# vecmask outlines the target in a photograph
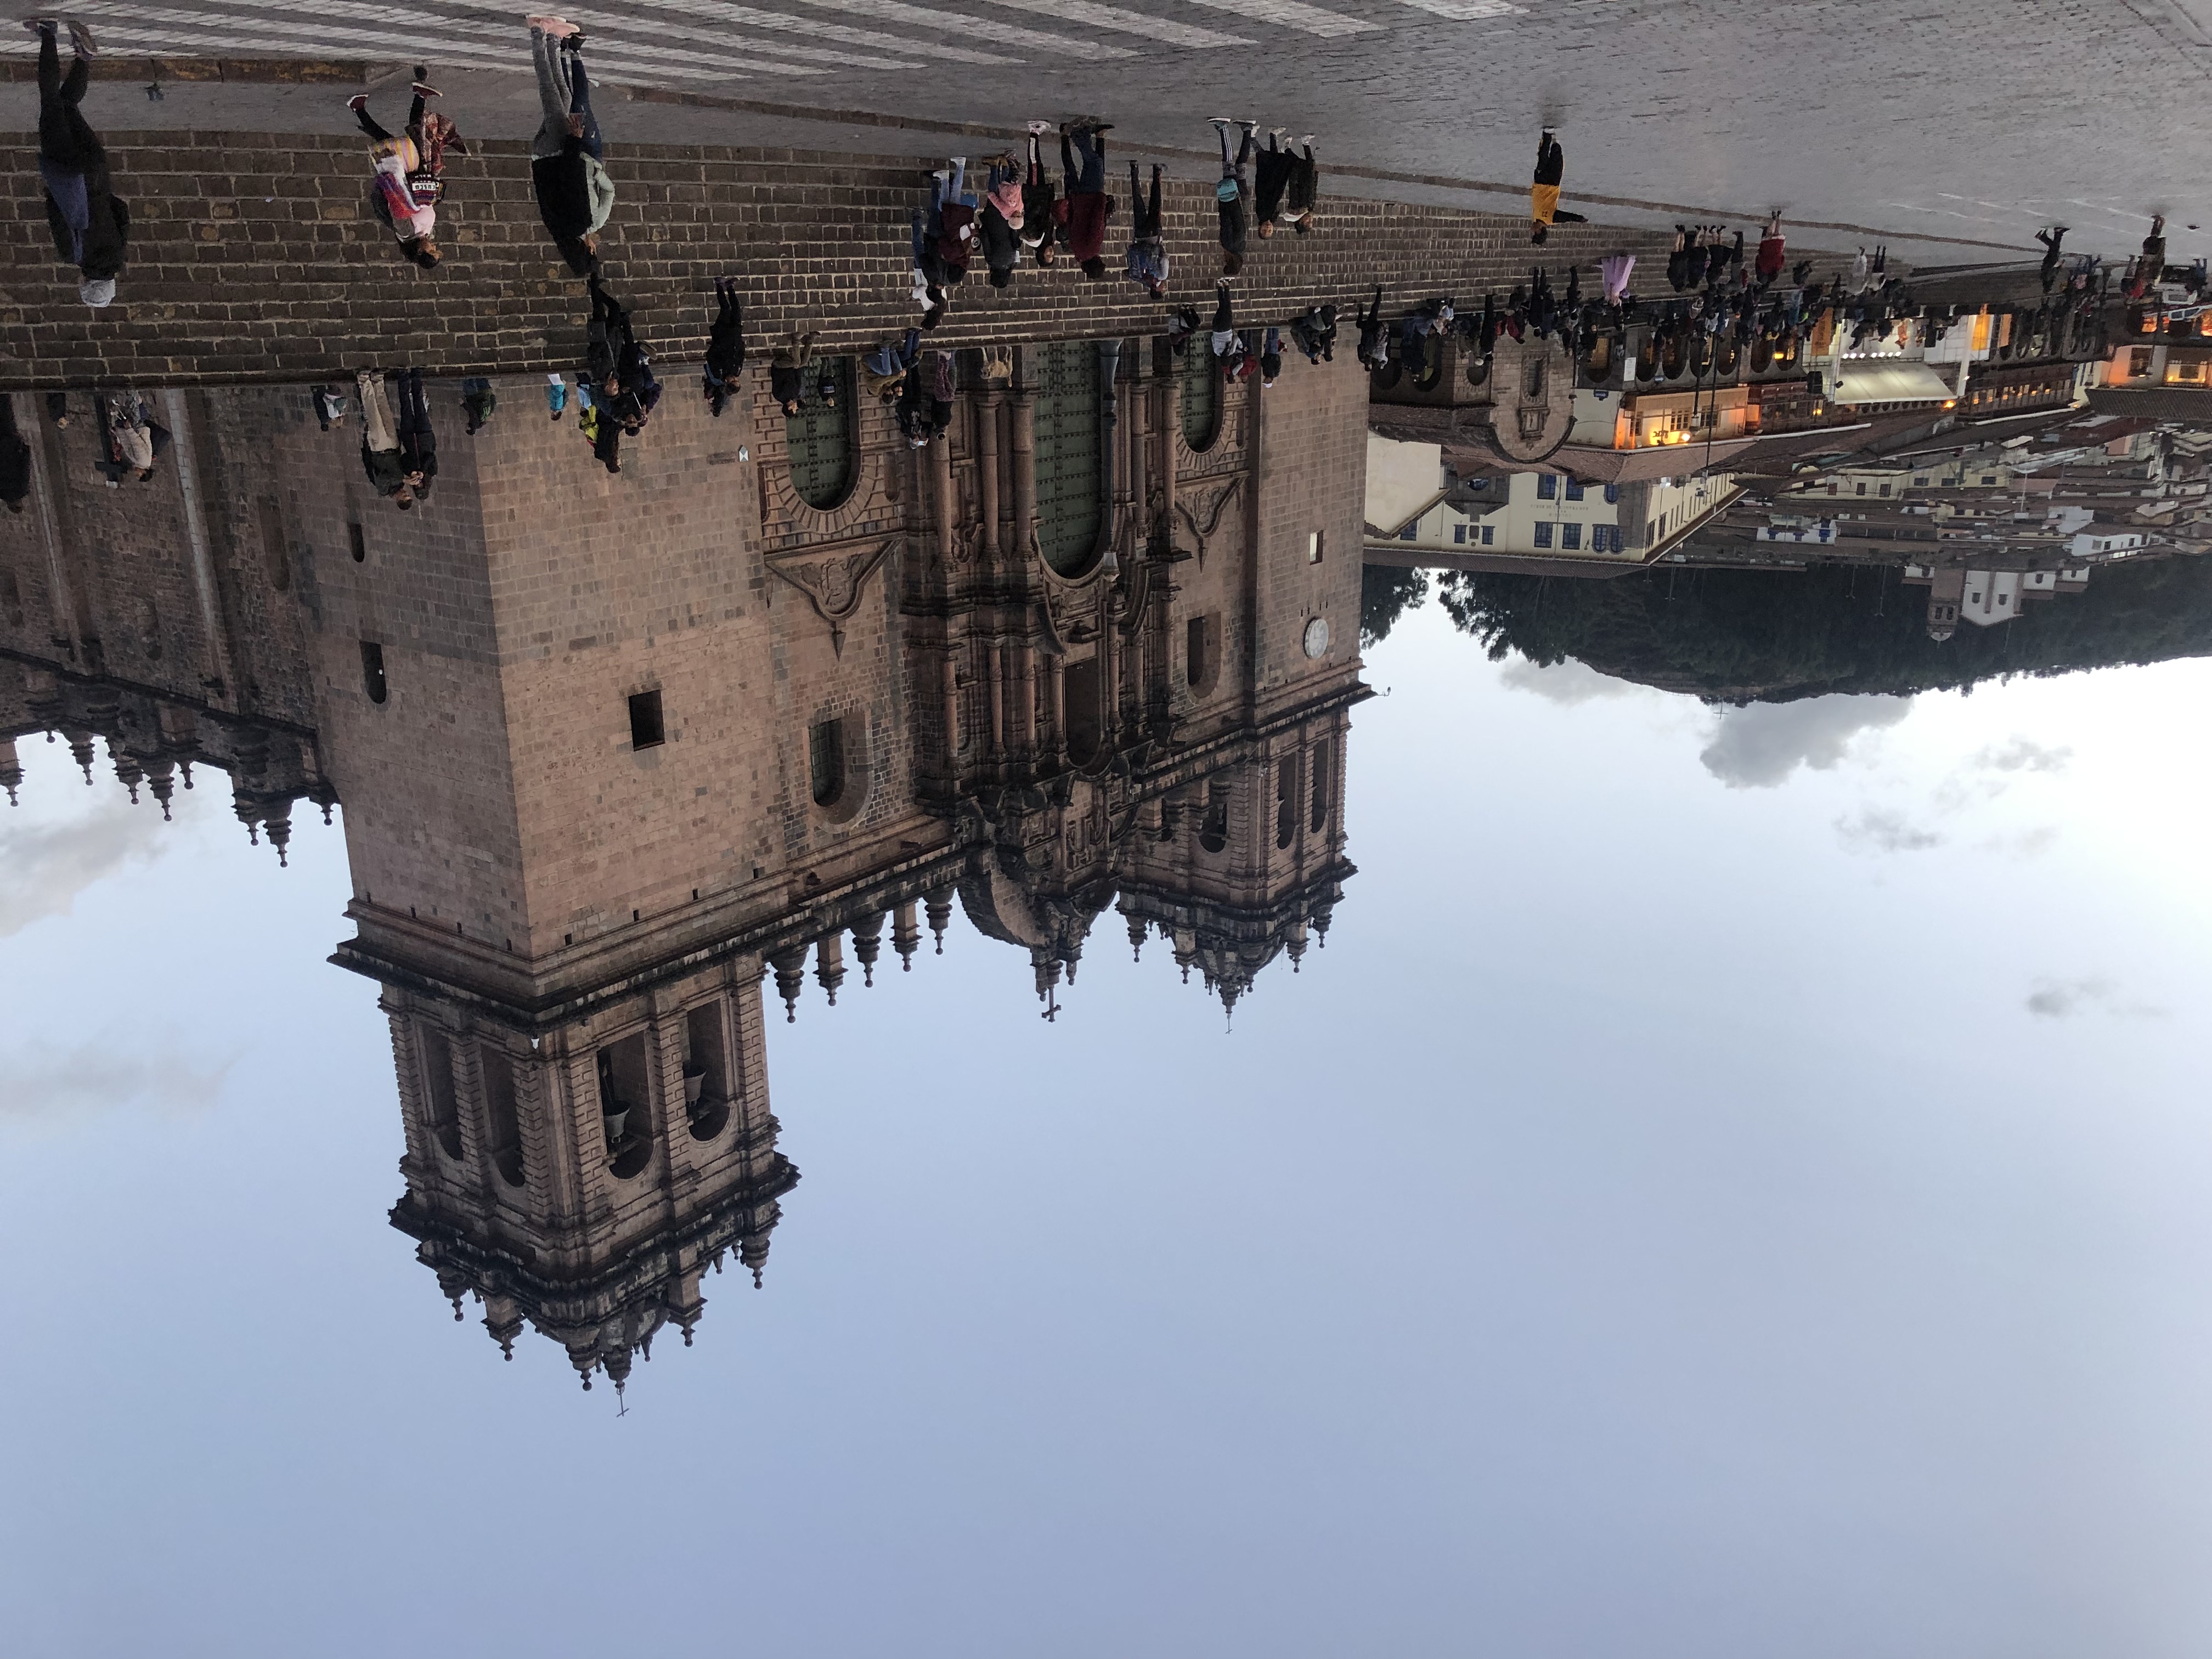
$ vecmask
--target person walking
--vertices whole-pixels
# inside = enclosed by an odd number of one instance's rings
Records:
[[[1257,123],[1248,120],[1233,124],[1229,118],[1212,118],[1220,144],[1223,170],[1216,188],[1220,243],[1224,251],[1223,276],[1233,277],[1240,272],[1246,251],[1250,188],[1244,171],[1254,150],[1253,137]],[[1231,125],[1240,125],[1243,130],[1242,143],[1232,160],[1228,133]]]
[[[40,139],[38,167],[45,188],[46,215],[58,255],[80,270],[79,297],[88,306],[97,309],[111,303],[125,261],[130,217],[127,204],[114,194],[106,153],[79,110],[89,82],[89,61],[98,50],[88,28],[76,20],[67,20],[74,59],[65,78],[60,68],[57,38],[64,20],[48,17],[25,22],[39,40]]]
[[[12,393],[0,392],[0,502],[12,514],[21,514],[32,483],[31,456],[28,444],[19,433]]]
[[[399,438],[395,431],[381,373],[363,369],[356,374],[356,389],[365,422],[361,452],[367,477],[380,495],[389,497],[400,510],[411,510],[416,499],[409,483]]]
[[[733,279],[716,278],[717,312],[710,327],[709,342],[703,365],[703,392],[713,416],[719,416],[738,386],[745,356],[741,310]]]
[[[560,373],[549,373],[546,377],[546,399],[550,421],[557,422],[562,419],[568,399],[568,390],[564,378]]]
[[[1048,122],[1031,121],[1028,129],[1028,161],[1023,185],[1024,217],[1021,240],[1030,250],[1039,268],[1048,268],[1055,263],[1055,228],[1060,219],[1054,186],[1042,161],[1042,136],[1051,130]]]
[[[599,235],[611,213],[616,191],[603,164],[603,142],[590,104],[588,83],[581,57],[583,33],[573,24],[556,16],[532,16],[529,25],[544,119],[531,147],[532,184],[542,219],[572,273],[588,276],[599,268]]]
[[[411,368],[402,371],[398,378],[399,409],[398,435],[401,462],[407,484],[417,499],[426,497],[439,470],[428,404],[424,392],[421,371]]]
[[[1563,210],[1559,207],[1564,175],[1564,155],[1553,128],[1547,126],[1541,130],[1531,188],[1532,244],[1546,243],[1554,222],[1584,222],[1583,216]]]
[[[1138,163],[1133,160],[1129,163],[1132,209],[1132,237],[1125,257],[1127,278],[1140,286],[1154,299],[1164,298],[1170,272],[1170,261],[1164,247],[1161,201],[1163,168],[1158,163],[1152,167],[1149,199],[1139,192]]]
[[[2069,227],[2057,224],[2035,233],[2036,239],[2045,249],[2039,269],[2039,277],[2042,291],[2048,295],[2053,289],[2063,262],[2062,248],[2063,239]]]
[[[319,384],[311,390],[311,403],[319,422],[319,429],[326,432],[342,425],[346,418],[347,404],[344,394],[335,387]]]
[[[419,65],[406,132],[394,136],[369,113],[368,94],[357,94],[347,102],[370,144],[377,215],[398,237],[403,254],[422,270],[435,268],[441,256],[433,239],[437,202],[442,198],[443,150],[447,143],[458,143],[458,136],[443,117],[426,117],[427,100],[439,94],[422,79]]]
[[[1003,155],[989,162],[987,187],[981,205],[980,239],[985,256],[989,283],[995,289],[1010,287],[1023,249],[1019,234],[1026,222],[1019,167],[1011,155]]]
[[[1106,226],[1115,206],[1106,190],[1104,134],[1110,126],[1086,118],[1065,126],[1060,133],[1064,180],[1063,220],[1065,238],[1070,256],[1091,281],[1105,280],[1107,274],[1103,249]]]

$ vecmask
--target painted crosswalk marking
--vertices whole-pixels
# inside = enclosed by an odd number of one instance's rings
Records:
[[[264,40],[255,50],[276,49],[302,55],[313,46],[349,46],[385,50],[403,57],[420,55],[424,43],[422,28],[433,27],[447,32],[484,32],[511,40],[513,29],[437,18],[421,13],[400,13],[409,27],[382,29],[337,26],[326,21],[298,22],[216,9],[185,10],[131,3],[127,0],[80,0],[74,10],[88,17],[119,19],[122,26],[109,28],[118,40],[144,40],[149,33],[138,25],[167,25],[158,38],[196,41],[222,51],[235,51],[241,34],[256,32]],[[592,67],[617,80],[664,74],[684,79],[742,78],[764,66],[758,63],[646,46],[596,53]],[[514,68],[517,59],[487,45],[477,46],[469,67]],[[805,76],[832,75],[830,68],[793,64],[775,66],[777,73]],[[367,10],[391,12],[398,9],[365,7]],[[462,61],[448,51],[447,61]]]
[[[1164,44],[1196,49],[1246,46],[1256,44],[1250,40],[1110,5],[1091,4],[1089,0],[983,0],[987,4],[1052,17],[1095,28],[1138,34]]]
[[[771,32],[796,33],[871,49],[892,56],[921,57],[979,65],[1000,65],[1024,62],[1020,58],[932,40],[918,40],[764,10],[725,0],[636,0],[636,3],[655,11],[674,13],[751,27]]]
[[[1527,9],[1506,0],[1398,0],[1399,3],[1451,21],[1479,21],[1496,17],[1524,15]]]
[[[1381,31],[1385,26],[1304,3],[1302,0],[1183,0],[1187,3],[1240,15],[1249,22],[1270,23],[1326,38]]]
[[[1133,52],[1094,41],[1081,41],[1065,36],[1053,35],[969,15],[949,13],[907,3],[905,0],[806,0],[817,8],[945,32],[955,32],[1012,47],[1041,51],[1054,57],[1082,57],[1091,60],[1133,57]]]

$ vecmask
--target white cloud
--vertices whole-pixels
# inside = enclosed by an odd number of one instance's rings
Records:
[[[2120,1018],[2165,1018],[2171,1011],[2139,1000],[2119,1001],[2117,983],[2101,975],[2071,981],[2040,978],[2025,1002],[2027,1011],[2036,1017],[2063,1019],[2094,1011]]]
[[[1837,819],[1836,827],[1846,847],[1854,850],[1893,853],[1928,850],[1942,844],[1942,836],[1912,824],[1899,812],[1871,808],[1863,810],[1856,819]]]
[[[204,1111],[214,1106],[234,1060],[211,1061],[185,1054],[172,1043],[156,1042],[149,1048],[143,1033],[117,1030],[65,1049],[44,1042],[11,1047],[7,1087],[0,1095],[0,1121],[46,1122],[104,1113],[133,1104],[181,1114]]]
[[[154,859],[161,850],[158,838],[165,825],[157,811],[125,806],[119,800],[92,814],[57,823],[11,823],[0,817],[0,934],[3,939],[46,917],[69,914],[78,894],[130,863]]]
[[[1709,771],[1731,788],[1778,787],[1801,765],[1815,769],[1831,769],[1849,756],[1854,738],[1862,732],[1894,726],[1903,720],[1913,705],[1911,697],[1839,695],[1777,704],[1756,704],[1723,709],[1712,738],[1699,757]]]
[[[2006,745],[1985,747],[1974,757],[1972,764],[1982,769],[2008,772],[2057,772],[2064,769],[2074,754],[2070,747],[2047,748],[2024,737],[2015,736]]]
[[[1625,696],[1635,689],[1628,683],[1602,674],[1572,658],[1553,665],[1542,665],[1516,654],[1501,669],[1500,680],[1509,689],[1528,691],[1561,705],[1573,706],[1596,699]]]

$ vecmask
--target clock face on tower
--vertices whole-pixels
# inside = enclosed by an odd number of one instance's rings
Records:
[[[1326,654],[1329,647],[1330,632],[1326,618],[1316,617],[1309,621],[1304,632],[1303,645],[1304,654],[1310,659],[1319,659]]]

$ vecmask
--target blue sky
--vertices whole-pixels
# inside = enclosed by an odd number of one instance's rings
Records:
[[[303,823],[287,872],[246,842],[211,775],[169,828],[33,742],[24,806],[0,821],[0,1036],[10,1057],[0,1100],[0,1310],[12,1332],[0,1589],[20,1655],[385,1655],[403,1645],[495,1654],[713,1644],[777,1654],[1299,1654],[2197,1656],[2212,1631],[2202,1563],[2212,1537],[2212,1195],[2200,1036],[2212,958],[2199,726],[2212,664],[2181,663],[1893,702],[1847,699],[1723,713],[1578,671],[1490,663],[1431,606],[1375,652],[1349,754],[1352,883],[1325,951],[1267,969],[1234,1028],[1155,945],[1133,965],[1109,916],[1056,1024],[1036,1018],[1026,958],[970,933],[769,1033],[774,1103],[800,1170],[762,1291],[716,1279],[695,1349],[658,1345],[620,1417],[534,1334],[506,1364],[477,1320],[457,1325],[383,1212],[398,1194],[398,1121],[374,988],[321,960],[344,928],[342,837]]]

